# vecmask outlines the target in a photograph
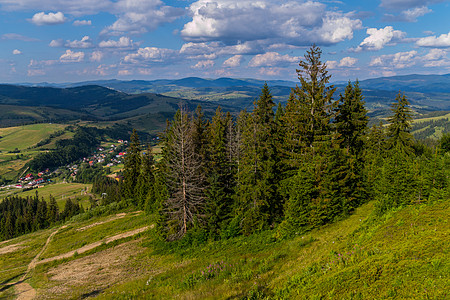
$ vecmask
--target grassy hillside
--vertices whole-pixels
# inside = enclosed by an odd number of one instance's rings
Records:
[[[418,204],[387,213],[381,220],[372,217],[373,203],[364,205],[348,218],[289,240],[280,242],[273,239],[273,232],[264,232],[260,234],[198,245],[167,244],[159,242],[155,232],[153,217],[140,213],[129,212],[82,221],[82,217],[75,218],[64,228],[54,228],[23,236],[0,244],[0,281],[4,283],[15,281],[26,269],[27,265],[43,246],[50,234],[56,232],[39,258],[40,262],[30,272],[24,282],[35,288],[37,295],[48,299],[96,297],[103,299],[124,299],[135,298],[158,299],[226,299],[375,299],[444,299],[449,297],[450,249],[448,238],[450,231],[450,201]],[[0,296],[14,295],[14,288],[5,286],[1,289]],[[61,260],[53,260],[60,255]],[[141,234],[139,229],[147,231]]]
[[[14,127],[0,128],[0,151],[10,151],[15,149],[24,150],[32,147],[42,140],[47,138],[53,133],[59,130],[63,130],[67,125],[61,124],[54,124],[45,123],[41,124],[37,124],[21,126]]]
[[[41,124],[36,124],[12,127],[0,128],[0,176],[10,180],[20,175],[24,170],[25,164],[42,151],[47,151],[47,149],[52,149],[55,145],[56,140],[64,138],[69,138],[73,136],[72,132],[65,130],[68,125],[60,124],[55,124],[43,123]],[[58,131],[62,131],[62,135],[55,136],[51,138]],[[44,145],[37,147],[39,142],[42,142],[47,141]]]

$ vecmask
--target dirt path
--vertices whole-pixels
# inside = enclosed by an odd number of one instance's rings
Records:
[[[56,235],[59,231],[59,230],[63,229],[67,227],[68,226],[64,225],[59,228],[51,234],[50,235],[47,239],[45,244],[41,250],[33,259],[28,266],[27,270],[24,274],[19,280],[19,281],[23,281],[31,270],[34,269],[39,259],[43,252],[47,249],[48,245],[55,234]]]
[[[66,258],[69,258],[76,254],[74,253],[81,254],[88,251],[100,246],[103,244],[107,244],[117,240],[133,236],[145,231],[153,226],[154,225],[150,226],[147,226],[120,234],[89,244],[75,250],[53,257],[45,259],[42,260],[34,264],[38,264],[45,263]]]
[[[42,254],[46,249],[52,238],[57,233],[62,229],[68,227],[65,225],[59,228],[50,234],[46,241],[46,242],[41,250],[32,260],[29,264],[24,274],[18,281],[8,284],[8,286],[14,286],[18,300],[29,300],[33,299],[36,295],[36,290],[27,283],[23,282],[26,278],[31,270],[35,267],[37,262]]]
[[[27,283],[23,282],[16,284],[15,287],[17,297],[16,300],[29,300],[34,299],[35,295],[36,297],[36,292],[34,288],[30,287],[32,286]]]

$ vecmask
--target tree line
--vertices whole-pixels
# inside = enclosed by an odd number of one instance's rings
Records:
[[[392,112],[387,125],[380,124],[369,129],[367,113],[358,82],[349,82],[344,93],[334,100],[336,90],[329,82],[331,77],[321,59],[321,50],[313,45],[300,62],[297,72],[300,85],[293,89],[285,106],[279,104],[276,109],[269,87],[265,84],[251,112],[242,111],[236,119],[218,108],[211,120],[206,120],[200,106],[193,114],[181,107],[167,126],[162,141],[162,158],[155,164],[149,147],[143,155],[137,134],[133,132],[125,163],[124,180],[118,184],[122,202],[157,212],[159,233],[167,240],[176,240],[188,236],[204,239],[227,238],[242,234],[247,235],[267,229],[275,229],[276,238],[284,238],[334,221],[349,214],[356,208],[371,199],[376,199],[376,213],[381,214],[390,209],[413,203],[445,198],[449,195],[448,174],[450,159],[439,147],[432,149],[415,140],[410,133],[412,114],[407,98],[402,93],[398,94],[391,108]]]
[[[84,212],[83,207],[79,205],[77,201],[69,198],[66,198],[64,210],[60,212],[55,198],[50,195],[48,202],[43,199],[39,199],[37,191],[35,196],[29,196],[25,197],[17,196],[13,196],[7,197],[0,202],[0,240],[6,240],[24,234],[47,228],[62,221],[68,220],[73,216],[78,214]]]

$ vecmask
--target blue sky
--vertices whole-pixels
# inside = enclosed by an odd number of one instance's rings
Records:
[[[295,70],[306,49],[314,42],[323,49],[322,60],[326,61],[334,81],[406,74],[450,74],[450,1],[434,0],[325,1],[255,0],[94,0],[0,0],[0,82],[7,83],[34,82],[69,82],[115,78],[125,80],[140,79],[179,78],[191,76],[210,78],[223,77],[296,80]]]

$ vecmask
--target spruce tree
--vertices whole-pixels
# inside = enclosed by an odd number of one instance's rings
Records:
[[[155,180],[153,172],[154,163],[153,158],[152,149],[150,145],[148,144],[141,158],[142,163],[141,167],[141,171],[138,180],[137,190],[138,190],[137,196],[138,200],[137,202],[140,209],[144,209],[146,212],[150,212],[153,206],[154,202],[154,184]]]
[[[410,133],[412,116],[412,112],[409,106],[409,102],[404,94],[402,95],[400,91],[396,97],[395,102],[391,105],[392,116],[388,119],[389,123],[388,130],[388,145],[389,149],[394,149],[394,148],[407,153],[412,153],[413,138]]]
[[[134,128],[130,138],[130,143],[125,157],[124,166],[124,181],[122,186],[123,190],[123,195],[128,203],[136,206],[138,203],[138,194],[136,189],[141,171],[141,151],[139,137],[135,129]]]
[[[274,136],[276,132],[273,107],[275,105],[266,83],[262,89],[260,97],[254,104],[254,109],[251,115],[247,120],[242,135],[242,145],[241,149],[242,159],[239,167],[238,204],[239,215],[242,217],[241,227],[244,234],[249,234],[263,229],[269,225],[276,216],[279,208],[275,173],[277,165],[276,158],[276,148]]]
[[[208,146],[207,150],[208,156],[208,161],[206,169],[208,184],[206,191],[207,200],[206,205],[206,213],[208,221],[208,227],[212,236],[215,237],[219,236],[221,227],[223,227],[223,222],[229,218],[232,209],[233,183],[234,179],[230,165],[232,162],[230,159],[229,138],[228,133],[231,120],[229,115],[225,116],[222,111],[219,105],[208,129]]]

